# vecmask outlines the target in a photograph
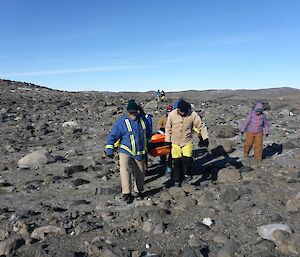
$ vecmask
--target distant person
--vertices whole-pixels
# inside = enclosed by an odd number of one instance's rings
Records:
[[[254,158],[257,160],[262,160],[263,146],[263,133],[264,131],[266,137],[268,137],[269,133],[269,124],[268,120],[266,116],[263,112],[264,111],[264,107],[262,103],[257,103],[255,106],[254,111],[251,112],[247,115],[245,123],[243,125],[240,130],[242,134],[243,135],[246,131],[246,140],[244,148],[244,154],[247,158],[248,157],[250,151],[254,144]]]
[[[114,144],[120,139],[119,156],[120,173],[122,192],[122,199],[128,203],[132,200],[131,176],[134,175],[134,191],[137,197],[141,197],[144,189],[145,163],[147,152],[147,138],[151,137],[148,122],[144,116],[140,114],[139,110],[140,108],[134,100],[129,100],[126,109],[128,113],[117,119],[107,139],[105,150],[106,155],[112,159],[114,156]]]
[[[156,93],[157,102],[159,103],[160,102],[160,98],[161,94],[160,90],[158,89]]]
[[[158,123],[158,127],[157,125],[158,130],[163,131],[161,132],[165,132],[165,128],[167,121],[168,116],[171,111],[173,110],[173,106],[170,104],[169,104],[165,106],[165,114],[159,118]]]
[[[164,102],[165,96],[166,95],[163,89],[160,94],[160,101],[163,102]]]
[[[192,133],[193,127],[197,128],[203,139],[202,145],[205,147],[209,145],[207,128],[197,113],[191,110],[191,105],[187,102],[181,99],[178,103],[177,109],[174,110],[169,114],[166,125],[166,142],[171,142],[172,144],[171,153],[173,161],[173,165],[174,169],[172,172],[173,174],[173,178],[175,182],[175,186],[181,186],[183,181],[189,182],[191,179],[191,172],[193,159],[192,156],[193,150]]]

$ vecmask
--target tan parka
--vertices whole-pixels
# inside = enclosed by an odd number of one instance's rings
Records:
[[[200,117],[197,113],[193,111],[185,117],[178,114],[177,109],[176,109],[169,113],[167,121],[165,130],[166,136],[165,141],[178,145],[182,147],[191,142],[192,142],[192,133],[194,127],[199,131],[203,139],[208,138],[208,134],[207,129],[205,125],[202,121]]]

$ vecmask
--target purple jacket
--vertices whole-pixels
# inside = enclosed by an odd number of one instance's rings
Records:
[[[254,111],[251,111],[247,116],[246,120],[244,124],[241,128],[241,132],[245,132],[247,131],[253,133],[262,133],[263,131],[263,127],[265,130],[265,134],[269,134],[269,124],[266,115],[263,113],[259,115]]]

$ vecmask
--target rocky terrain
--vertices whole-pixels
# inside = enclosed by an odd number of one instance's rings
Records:
[[[154,128],[158,119],[163,113],[164,103],[157,104],[153,93],[67,92],[59,91],[26,83],[0,80],[0,125],[1,133],[0,158],[0,256],[48,257],[52,256],[71,257],[99,256],[104,257],[180,256],[185,257],[231,257],[236,256],[277,257],[300,256],[300,90],[288,88],[257,90],[225,90],[191,91],[166,93],[166,102],[171,103],[182,96],[192,104],[192,108],[202,116],[210,132],[210,144],[208,151],[194,147],[193,182],[180,188],[168,187],[158,158],[150,157],[148,171],[146,175],[145,198],[128,204],[120,199],[120,183],[118,161],[104,158],[103,153],[106,138],[116,118],[123,113],[128,99],[134,98],[141,102],[145,110],[154,116]],[[256,163],[253,158],[245,159],[238,129],[253,105],[258,100],[268,103],[270,108],[266,113],[270,122],[270,136],[264,140],[264,160]]]

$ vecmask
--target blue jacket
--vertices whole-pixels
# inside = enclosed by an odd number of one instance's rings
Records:
[[[153,129],[153,121],[152,117],[154,117],[150,114],[146,114],[145,117],[147,119],[149,128],[149,133],[153,134],[152,133]]]
[[[151,138],[151,134],[148,122],[145,116],[139,115],[135,121],[130,119],[128,115],[124,115],[118,118],[113,127],[107,139],[105,150],[107,154],[114,154],[114,144],[120,139],[120,152],[128,155],[133,157],[138,160],[145,158],[147,151],[147,141]]]

